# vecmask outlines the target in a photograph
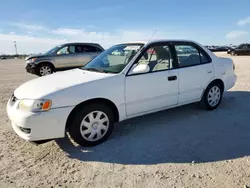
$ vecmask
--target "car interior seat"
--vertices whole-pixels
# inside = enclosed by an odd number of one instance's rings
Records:
[[[156,47],[155,49],[157,56],[157,62],[153,68],[152,71],[165,70],[171,69],[172,68],[171,55],[170,51],[169,50],[164,48],[165,47]]]

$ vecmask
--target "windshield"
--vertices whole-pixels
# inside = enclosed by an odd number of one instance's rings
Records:
[[[45,53],[43,54],[47,55],[51,55],[60,48],[63,46],[59,45],[51,49]]]
[[[95,58],[83,67],[81,68],[83,69],[93,71],[111,73],[117,73],[121,72],[130,61],[136,54],[141,48],[144,44],[119,44],[121,45],[116,45],[108,49]]]

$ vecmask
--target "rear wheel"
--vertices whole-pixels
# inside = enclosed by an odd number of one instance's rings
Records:
[[[76,113],[69,127],[69,133],[72,138],[76,142],[80,145],[85,146],[94,146],[99,144],[103,142],[108,139],[108,138],[112,132],[114,125],[114,117],[111,108],[110,109],[107,105],[99,104],[91,104],[93,105],[88,105],[83,107],[81,110]]]
[[[221,84],[216,82],[211,84],[210,84],[205,91],[202,98],[201,103],[204,108],[208,110],[213,110],[217,108],[220,104],[222,99],[223,92],[223,88]]]
[[[42,64],[38,66],[37,74],[40,76],[43,76],[48,75],[53,73],[53,67],[49,64]]]

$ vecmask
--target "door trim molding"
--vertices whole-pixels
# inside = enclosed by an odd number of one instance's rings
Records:
[[[178,92],[174,93],[171,93],[166,95],[162,95],[154,97],[141,99],[139,100],[126,103],[126,105],[134,105],[140,103],[147,102],[145,101],[150,101],[158,99],[165,97],[172,96],[178,96]]]

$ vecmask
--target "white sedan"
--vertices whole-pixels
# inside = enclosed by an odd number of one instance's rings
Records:
[[[208,110],[216,109],[220,103],[224,92],[235,86],[236,78],[234,64],[232,60],[228,58],[220,58],[198,43],[192,41],[180,40],[159,40],[146,43],[140,42],[118,44],[108,49],[90,62],[82,68],[61,72],[31,80],[23,84],[16,89],[9,100],[7,106],[8,115],[14,130],[19,136],[28,141],[41,141],[64,137],[67,130],[74,141],[83,146],[93,146],[103,142],[109,137],[113,129],[115,123],[131,118],[142,115],[195,102],[201,102],[204,108]],[[190,51],[180,51],[175,49],[186,49],[187,47]]]

